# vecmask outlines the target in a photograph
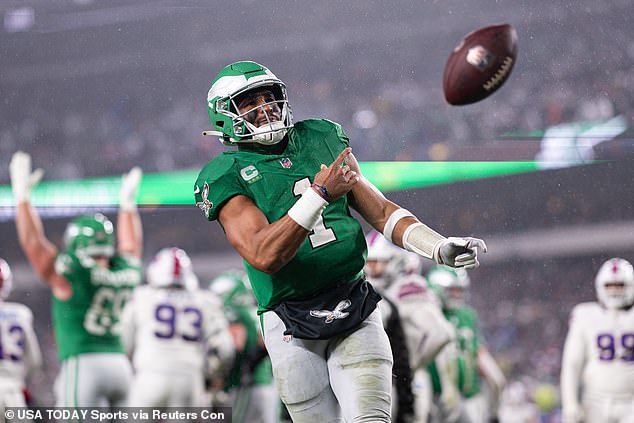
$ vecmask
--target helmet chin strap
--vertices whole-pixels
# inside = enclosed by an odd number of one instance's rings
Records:
[[[284,137],[287,131],[283,121],[276,121],[265,124],[257,128],[252,124],[247,122],[247,126],[252,130],[252,141],[264,145],[272,145],[281,141]]]

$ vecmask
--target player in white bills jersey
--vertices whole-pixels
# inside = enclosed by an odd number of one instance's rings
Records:
[[[122,319],[123,329],[123,341],[127,352],[132,355],[135,374],[128,399],[128,405],[136,407],[179,407],[196,406],[203,392],[205,372],[216,370],[206,368],[209,362],[217,362],[216,358],[220,357],[223,363],[231,360],[233,352],[232,342],[222,310],[222,305],[210,292],[200,290],[189,258],[183,250],[178,248],[165,248],[159,252],[147,268],[147,284],[137,288],[124,310]],[[214,360],[209,360],[209,351],[214,353]]]
[[[8,263],[0,257],[0,409],[7,407],[26,407],[24,392],[26,378],[41,367],[42,362],[39,345],[33,327],[33,316],[31,311],[27,306],[17,303],[4,301],[10,294],[12,287],[12,273]],[[4,411],[0,415],[4,418]]]
[[[563,423],[619,423],[630,422],[634,415],[634,273],[632,265],[626,260],[619,258],[612,258],[603,264],[594,280],[598,301],[579,304],[572,311],[569,331],[565,343],[562,362],[561,383],[563,414]]]
[[[392,416],[394,421],[407,421],[426,422],[431,409],[432,393],[431,383],[426,367],[454,337],[453,326],[443,317],[440,301],[428,287],[425,278],[419,274],[421,262],[419,256],[396,247],[375,230],[367,234],[368,254],[364,270],[370,282],[383,295],[383,300],[380,304],[384,325],[390,339],[394,360],[393,373],[395,378],[393,393],[394,398]]]

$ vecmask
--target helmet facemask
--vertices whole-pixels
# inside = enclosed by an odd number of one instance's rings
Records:
[[[595,288],[599,302],[608,309],[618,309],[630,306],[634,303],[634,270],[631,264],[626,260],[618,258],[613,258],[604,263],[597,274],[595,281]]]
[[[228,145],[235,145],[243,143],[257,143],[265,145],[271,145],[276,144],[282,140],[286,134],[287,130],[293,126],[291,108],[289,107],[285,84],[266,68],[253,62],[238,62],[223,69],[212,85],[208,93],[208,113],[215,131],[203,131],[204,135],[218,135],[222,143]],[[238,104],[250,95],[260,92],[269,91],[273,97],[270,101],[247,110],[239,111]],[[257,127],[249,118],[250,113],[258,112],[258,108],[262,110],[267,120]],[[280,109],[280,117],[274,119],[270,111],[275,106]]]
[[[109,257],[113,256],[115,251],[114,244],[114,231],[112,222],[101,213],[96,213],[95,215],[89,216],[81,216],[75,219],[67,226],[64,237],[67,250],[75,253],[93,257],[101,256],[104,257]]]
[[[262,95],[268,98],[266,102],[247,109],[243,107],[241,113],[237,111],[237,120],[244,122],[244,129],[239,130],[249,137],[249,141],[267,145],[275,144],[282,140],[286,133],[287,126],[283,120],[283,116],[288,113],[284,110],[288,107],[288,102],[284,99],[281,88],[273,85],[260,88],[254,88],[238,94],[231,101],[231,106],[232,110],[238,111],[240,104],[249,99]],[[256,125],[256,120],[260,110],[266,121]],[[274,94],[275,90],[279,94]]]

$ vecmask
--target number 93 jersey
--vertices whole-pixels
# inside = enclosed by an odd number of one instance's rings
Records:
[[[226,335],[227,323],[222,312],[222,303],[208,292],[175,288],[158,288],[144,285],[137,288],[124,310],[122,318],[122,337],[126,350],[133,355],[133,363],[136,371],[146,370],[162,372],[177,368],[201,374],[204,369],[207,343],[213,344],[214,338],[225,336],[225,340],[230,338]]]
[[[225,152],[208,163],[199,174],[194,190],[197,205],[210,221],[217,219],[220,208],[233,196],[242,195],[249,197],[264,214],[271,223],[283,217],[311,184],[315,175],[320,171],[321,164],[330,165],[344,148],[348,147],[348,140],[340,125],[327,120],[298,121],[287,133],[288,143],[281,153],[272,154],[262,149],[258,151],[241,149]],[[350,214],[346,195],[338,200],[329,204],[293,259],[276,274],[268,275],[244,263],[259,306],[259,313],[272,309],[282,301],[288,299],[305,299],[339,284],[352,281],[361,276],[366,254],[366,244],[360,223]]]
[[[56,271],[68,280],[72,287],[72,295],[70,299],[63,301],[53,296],[53,321],[59,358],[61,360],[83,353],[96,352],[124,352],[120,337],[120,327],[119,320],[123,307],[130,296],[134,287],[142,282],[142,269],[140,261],[134,257],[112,256],[109,268],[103,268],[87,256],[67,252],[58,254],[55,264]]]
[[[566,340],[562,366],[575,362],[583,363],[581,381],[585,398],[602,399],[610,398],[615,399],[634,399],[634,307],[624,310],[609,310],[594,302],[578,304],[572,311],[569,331]]]

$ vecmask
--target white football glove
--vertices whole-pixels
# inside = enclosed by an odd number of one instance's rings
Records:
[[[29,201],[31,189],[39,183],[44,173],[43,169],[37,169],[31,173],[31,158],[29,154],[21,151],[18,151],[13,154],[9,167],[12,189],[16,205],[22,202]]]
[[[136,199],[143,172],[139,166],[133,168],[127,173],[122,175],[122,179],[120,193],[120,199],[119,203],[121,211],[135,211],[137,207],[137,203]]]
[[[466,237],[462,238],[458,237],[448,237],[450,238],[440,240],[435,247],[434,258],[437,263],[456,268],[472,269],[478,267],[479,263],[477,259],[478,248],[481,248],[484,253],[488,250],[484,241],[478,238]]]

